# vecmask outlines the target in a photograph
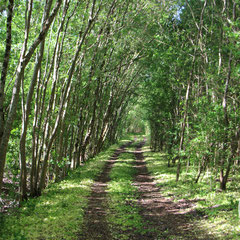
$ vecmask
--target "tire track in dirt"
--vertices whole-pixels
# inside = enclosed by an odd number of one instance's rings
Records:
[[[134,180],[134,184],[138,189],[140,195],[138,199],[138,203],[141,209],[140,213],[145,223],[146,223],[147,233],[140,237],[142,238],[137,237],[133,239],[152,239],[157,240],[178,239],[195,240],[199,239],[206,240],[210,240],[217,239],[206,234],[196,227],[190,217],[186,216],[187,211],[184,211],[188,208],[190,208],[194,205],[191,201],[183,200],[176,203],[170,200],[165,198],[161,195],[160,190],[154,181],[154,178],[150,175],[146,166],[144,159],[142,148],[145,142],[141,142],[136,146],[135,153],[134,151],[136,160],[133,166],[137,169],[137,173]]]
[[[128,143],[123,145],[118,149],[117,149],[108,161],[107,159],[101,174],[97,178],[93,184],[91,188],[91,194],[88,198],[88,206],[85,211],[82,229],[78,236],[78,240],[112,240],[111,234],[106,220],[106,212],[105,205],[107,192],[106,191],[108,183],[110,180],[109,174],[114,164],[118,158],[121,153],[125,152],[125,148],[133,142]]]

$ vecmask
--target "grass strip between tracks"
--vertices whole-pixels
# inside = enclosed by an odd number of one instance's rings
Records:
[[[128,239],[132,239],[134,234],[140,234],[145,232],[144,224],[142,219],[139,213],[139,208],[137,204],[138,191],[136,187],[132,185],[134,176],[137,173],[133,166],[135,155],[132,153],[127,152],[120,155],[111,172],[110,175],[111,180],[108,185],[108,222],[112,233],[113,239],[117,239],[121,240]]]

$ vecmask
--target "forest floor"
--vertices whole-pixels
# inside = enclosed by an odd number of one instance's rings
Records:
[[[113,146],[72,173],[62,182],[50,185],[44,192],[41,197],[27,201],[21,208],[7,215],[0,215],[0,240],[25,240],[29,239],[34,240],[111,240],[178,240],[183,239],[190,240],[239,239],[237,231],[232,231],[229,225],[225,225],[227,220],[234,228],[236,211],[231,214],[232,205],[220,204],[210,207],[199,208],[199,204],[209,204],[206,191],[202,191],[202,185],[193,186],[183,179],[178,185],[173,179],[175,173],[175,169],[167,167],[166,155],[162,153],[155,153],[151,152],[143,136],[138,139],[124,140],[119,147]],[[216,227],[220,221],[222,227],[220,235],[216,232]],[[210,217],[217,218],[217,224],[211,225]],[[206,199],[199,197],[200,192]],[[219,214],[225,218],[218,218]]]

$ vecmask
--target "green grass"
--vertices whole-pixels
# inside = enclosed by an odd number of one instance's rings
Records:
[[[0,240],[23,240],[28,239],[35,240],[46,239],[57,240],[61,239],[70,240],[78,239],[77,234],[83,222],[83,218],[84,210],[88,204],[87,197],[90,193],[90,187],[97,175],[99,175],[104,165],[104,160],[108,159],[113,153],[117,146],[113,146],[108,150],[87,162],[84,166],[82,166],[75,171],[63,181],[57,184],[50,185],[43,193],[41,197],[27,201],[17,212],[8,216],[4,215],[0,215]]]
[[[195,169],[190,167],[186,173],[186,167],[182,167],[182,171],[180,179],[178,183],[176,183],[176,167],[167,167],[167,154],[161,153],[151,152],[148,146],[143,148],[145,152],[144,154],[148,169],[155,178],[156,182],[161,189],[161,193],[166,197],[170,197],[177,201],[181,199],[196,200],[196,210],[199,215],[204,217],[196,223],[206,231],[213,234],[220,239],[240,239],[240,220],[238,216],[238,201],[240,198],[239,186],[240,188],[240,179],[236,179],[229,183],[227,191],[223,192],[219,191],[219,186],[211,175],[210,173],[206,174],[201,179],[198,184],[193,181],[197,174]]]
[[[101,172],[104,165],[104,160],[108,159],[113,153],[117,146],[115,146],[91,160],[70,174],[65,180],[57,184],[52,184],[44,191],[42,196],[35,199],[31,199],[27,202],[17,211],[8,216],[4,215],[0,215],[0,240],[20,240],[29,239],[33,240],[48,239],[56,240],[61,239],[71,240],[78,239],[77,235],[79,232],[83,223],[83,215],[88,203],[87,197],[90,193],[92,184],[94,180]],[[181,178],[177,184],[175,181],[176,167],[167,168],[167,154],[150,152],[148,145],[143,148],[146,162],[149,170],[154,177],[161,190],[163,196],[172,198],[175,202],[181,199],[196,200],[196,212],[201,216],[194,220],[199,227],[205,231],[211,233],[219,239],[231,239],[236,240],[240,238],[240,221],[238,217],[238,207],[240,180],[238,176],[231,176],[232,180],[228,185],[228,190],[225,192],[218,191],[219,186],[213,179],[210,173],[205,175],[197,185],[193,180],[197,174],[194,168],[189,168],[188,174],[183,166]],[[140,210],[137,203],[138,193],[137,188],[133,185],[134,177],[136,173],[133,165],[135,156],[133,152],[136,145],[135,143],[127,148],[127,153],[122,153],[110,172],[110,176],[111,180],[108,186],[108,192],[106,204],[107,214],[107,218],[113,238],[121,240],[130,239],[135,234],[143,235],[148,231],[152,231],[152,229],[148,229],[148,223],[144,222],[140,214]],[[121,144],[127,143],[129,139],[121,142]]]
[[[122,240],[126,239],[131,239],[131,235],[135,233],[144,233],[144,224],[141,217],[139,213],[139,209],[137,205],[137,197],[138,195],[136,187],[132,185],[134,176],[136,172],[132,165],[134,161],[134,154],[130,153],[122,153],[119,157],[118,161],[115,163],[110,175],[111,180],[108,185],[108,212],[107,219],[112,233],[113,239],[117,239]]]

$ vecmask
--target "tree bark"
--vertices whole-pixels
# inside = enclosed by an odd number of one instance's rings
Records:
[[[4,112],[4,92],[6,79],[8,70],[10,55],[12,39],[12,18],[13,12],[14,0],[9,0],[7,14],[7,24],[6,43],[5,52],[4,57],[1,74],[0,87],[0,144],[3,135],[4,129],[5,120],[4,117],[5,113]]]
[[[21,200],[23,200],[27,199],[27,186],[26,182],[27,178],[26,159],[26,141],[27,131],[29,120],[29,116],[31,112],[31,107],[32,99],[39,71],[40,70],[43,57],[45,44],[45,40],[43,40],[40,45],[40,49],[38,55],[37,53],[37,57],[31,82],[28,93],[27,98],[26,104],[23,106],[22,123],[22,130],[20,140],[20,160],[19,160],[21,165],[20,184],[20,192]],[[44,27],[44,23],[49,17],[50,10],[52,5],[52,0],[49,0],[45,8],[45,11],[43,17],[42,24],[42,30]]]

